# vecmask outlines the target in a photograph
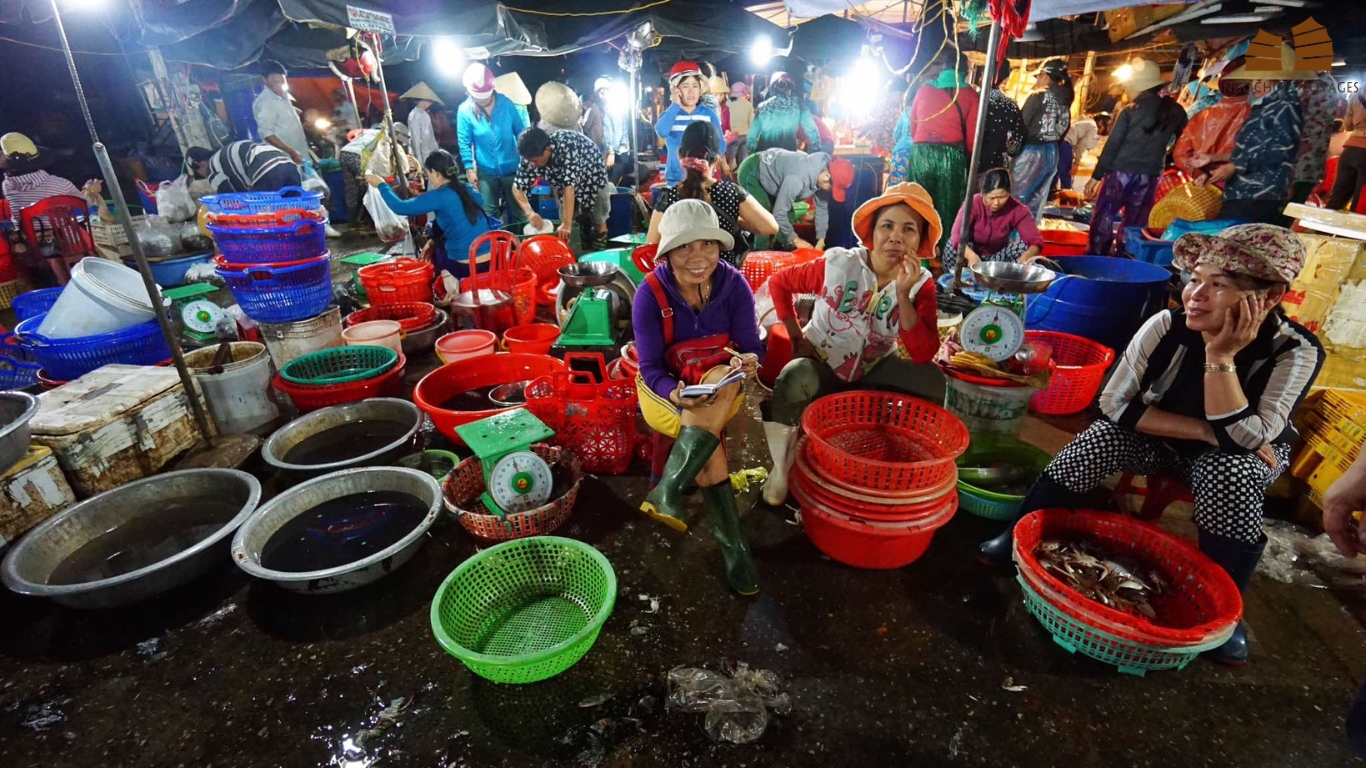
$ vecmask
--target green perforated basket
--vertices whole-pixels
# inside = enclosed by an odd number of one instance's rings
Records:
[[[617,589],[615,574],[608,560],[592,546],[564,537],[535,536],[506,542],[482,551],[461,564],[441,585],[431,605],[431,627],[440,645],[479,676],[500,683],[530,683],[553,677],[576,663],[591,648],[614,605]]]
[[[398,363],[398,353],[388,347],[374,346],[346,346],[321,350],[297,358],[284,365],[280,371],[281,378],[291,383],[308,386],[321,386],[343,384],[374,378],[393,368]]]

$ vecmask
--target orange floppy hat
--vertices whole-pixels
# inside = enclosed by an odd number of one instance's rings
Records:
[[[921,259],[933,258],[935,247],[942,235],[943,227],[930,195],[920,184],[912,182],[897,184],[887,189],[883,194],[860,205],[853,215],[852,228],[865,248],[872,248],[874,223],[878,211],[889,206],[906,204],[926,221],[926,231],[922,233],[917,254]]]

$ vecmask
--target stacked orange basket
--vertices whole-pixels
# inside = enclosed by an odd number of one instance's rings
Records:
[[[820,398],[803,413],[804,434],[797,446],[789,487],[801,508],[803,528],[815,546],[829,557],[854,567],[878,569],[899,568],[917,560],[927,549],[935,532],[952,518],[958,507],[956,459],[968,449],[969,433],[961,421],[944,409],[907,395],[869,391],[853,391]]]

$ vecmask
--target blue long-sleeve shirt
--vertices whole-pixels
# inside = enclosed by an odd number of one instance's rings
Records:
[[[621,115],[613,114],[611,110],[604,108],[602,121],[604,146],[606,152],[614,153],[625,156],[630,153],[627,132],[629,115]]]
[[[476,166],[482,175],[498,177],[514,175],[520,162],[517,148],[517,138],[527,127],[527,122],[521,111],[504,95],[496,93],[492,114],[486,114],[469,98],[457,110],[458,146],[462,161],[467,168]]]
[[[387,184],[381,184],[378,189],[385,203],[394,213],[404,216],[411,216],[432,213],[444,236],[445,241],[446,263],[436,263],[438,270],[447,269],[457,276],[462,276],[468,265],[468,256],[471,244],[479,236],[489,231],[488,219],[481,210],[472,224],[468,217],[453,184],[464,184],[464,181],[455,180],[442,187],[430,190],[408,200],[400,199]],[[482,209],[483,202],[479,193],[465,185]]]
[[[715,126],[719,140],[718,151],[723,155],[726,150],[723,126],[720,116],[716,111],[700,103],[690,112],[685,111],[679,104],[674,103],[661,114],[655,126],[655,132],[660,138],[665,140],[668,156],[665,174],[665,182],[670,185],[680,183],[686,175],[680,163],[678,152],[683,133],[692,122],[701,121],[710,121]]]

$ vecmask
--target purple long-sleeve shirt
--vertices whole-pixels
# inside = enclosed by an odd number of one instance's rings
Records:
[[[728,263],[721,261],[713,274],[711,299],[701,312],[691,309],[679,290],[666,263],[658,265],[653,272],[663,286],[673,312],[674,344],[720,333],[728,333],[733,343],[732,348],[742,353],[763,355],[764,350],[760,341],[755,310],[754,296],[740,272]],[[661,309],[654,293],[646,282],[642,281],[633,301],[633,325],[641,375],[652,391],[667,399],[680,382],[667,370]]]

